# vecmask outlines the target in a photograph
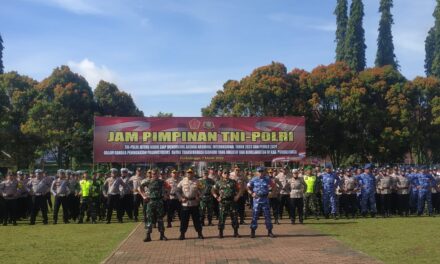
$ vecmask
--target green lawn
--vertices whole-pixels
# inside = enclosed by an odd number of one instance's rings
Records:
[[[122,224],[114,223],[108,225],[101,223],[95,225],[89,224],[64,224],[52,225],[50,220],[49,225],[44,225],[39,222],[34,226],[30,226],[25,222],[20,222],[18,226],[0,226],[0,260],[5,263],[99,263],[111,253],[115,248],[134,228],[137,223],[127,222]]]
[[[359,250],[385,263],[440,263],[440,218],[424,217],[419,217],[400,218],[396,217],[387,219],[379,218],[375,219],[337,220],[306,220],[307,226],[311,228],[332,236],[336,239],[341,241],[352,248]]]

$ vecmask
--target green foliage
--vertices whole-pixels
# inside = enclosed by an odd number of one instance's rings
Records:
[[[435,47],[435,29],[434,27],[429,30],[428,35],[425,41],[425,72],[427,76],[431,76],[432,74],[432,67],[434,59]]]
[[[388,65],[390,65],[396,69],[398,68],[398,64],[394,52],[394,48],[392,32],[391,28],[393,23],[394,23],[392,14],[391,13],[391,9],[393,6],[393,0],[381,0],[380,5],[379,12],[381,12],[381,17],[379,25],[379,33],[377,41],[378,47],[375,63],[376,67],[382,67]]]
[[[173,117],[173,114],[172,113],[160,112],[156,115],[154,116],[150,116],[153,117]]]
[[[346,0],[337,0],[337,5],[335,9],[334,13],[336,16],[337,25],[336,36],[336,61],[343,61],[345,58],[345,45],[346,33],[348,21],[348,1]]]
[[[95,99],[96,101],[98,114],[105,116],[143,116],[143,112],[138,109],[135,104],[131,96],[131,95],[119,90],[116,85],[105,81],[100,81],[96,88],[94,92]]]
[[[437,5],[436,7],[433,15],[435,19],[434,32],[434,51],[432,55],[432,64],[430,73],[438,78],[440,78],[440,0],[437,0]],[[432,41],[428,39],[430,38],[429,34],[428,37],[427,41]],[[430,58],[428,58],[428,63],[430,59]]]
[[[351,4],[350,11],[350,15],[347,28],[346,34],[345,47],[345,57],[344,61],[347,63],[350,68],[358,72],[364,70],[366,66],[366,60],[365,53],[366,49],[365,38],[365,32],[363,27],[364,7],[362,0],[353,0]]]
[[[0,74],[3,74],[4,72],[3,57],[3,52],[4,48],[3,44],[3,40],[1,36],[1,33],[0,36]]]

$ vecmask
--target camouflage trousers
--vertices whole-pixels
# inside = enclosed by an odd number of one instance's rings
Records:
[[[203,197],[200,201],[200,213],[201,221],[203,224],[205,217],[206,214],[207,216],[209,222],[209,224],[212,220],[214,205],[214,198],[211,196],[207,197]]]
[[[164,202],[161,198],[160,200],[149,200],[149,202],[144,204],[143,209],[145,217],[146,215],[145,222],[145,230],[146,228],[148,233],[151,233],[152,231],[153,224],[157,223],[158,228],[159,232],[164,232],[164,224],[163,220],[164,212]]]
[[[304,202],[304,208],[305,218],[307,218],[307,216],[313,213],[316,218],[318,216],[320,211],[319,202],[317,195],[314,193],[305,193]]]
[[[218,226],[219,230],[223,230],[225,227],[225,222],[228,215],[231,217],[232,226],[234,230],[235,230],[239,228],[238,217],[237,209],[237,205],[234,201],[226,200],[222,200],[219,204],[219,219]]]

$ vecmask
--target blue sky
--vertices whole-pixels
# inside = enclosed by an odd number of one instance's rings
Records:
[[[211,98],[228,79],[239,79],[250,74],[253,69],[277,61],[284,63],[288,69],[299,68],[310,70],[318,65],[333,63],[335,45],[334,41],[335,19],[333,12],[336,0],[2,0],[0,7],[0,32],[4,41],[4,63],[7,71],[14,70],[39,80],[49,75],[56,66],[69,65],[73,71],[80,73],[88,80],[93,89],[101,78],[116,83],[121,89],[130,93],[139,107],[148,116],[161,112],[170,112],[177,116],[199,116],[201,108],[209,104]],[[418,75],[424,75],[424,41],[428,31],[434,22],[432,15],[436,0],[394,0],[394,12],[395,23],[393,30],[397,56],[403,73],[409,80]],[[379,0],[364,0],[366,16],[364,22],[367,44],[367,62],[370,67],[374,64],[379,16],[378,11]]]

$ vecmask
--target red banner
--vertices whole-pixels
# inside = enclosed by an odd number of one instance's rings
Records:
[[[95,117],[94,144],[94,162],[190,162],[194,161],[221,162],[289,160],[299,160],[305,157],[305,117],[285,117],[281,118],[269,117],[246,117],[240,118],[218,117],[213,118],[203,117],[181,117],[159,118],[127,117]]]

